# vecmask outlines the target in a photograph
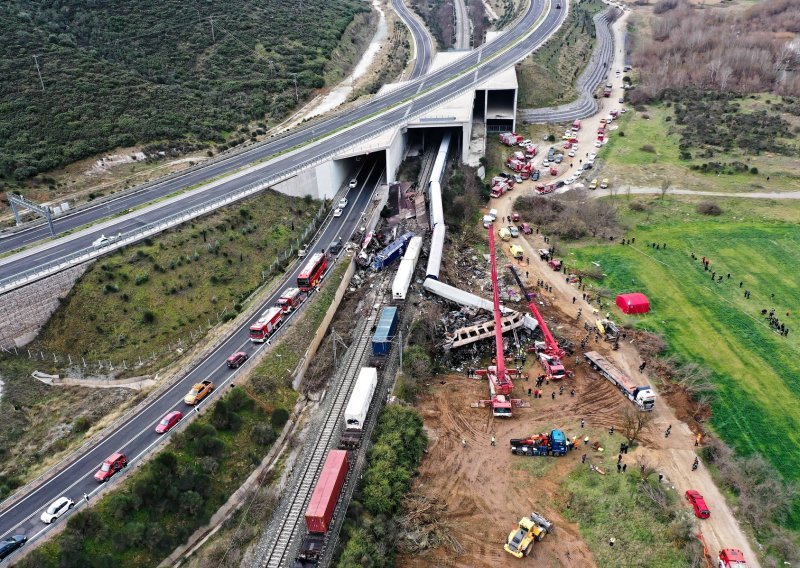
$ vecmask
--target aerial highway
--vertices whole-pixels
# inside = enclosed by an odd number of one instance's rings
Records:
[[[100,486],[93,476],[102,461],[115,452],[122,452],[135,465],[137,458],[147,452],[161,438],[154,430],[159,421],[172,410],[179,410],[186,416],[193,409],[182,401],[194,383],[210,378],[216,386],[215,394],[225,391],[236,372],[228,368],[226,361],[229,356],[240,351],[253,355],[268,345],[252,343],[249,339],[249,328],[259,317],[255,314],[184,377],[123,422],[120,428],[104,438],[80,455],[71,457],[48,479],[33,491],[4,507],[0,512],[0,535],[15,534],[28,534],[29,541],[53,526],[43,524],[39,517],[47,506],[61,496],[67,496],[80,506],[84,494],[90,494]],[[347,193],[348,202],[341,217],[331,218],[309,252],[315,252],[341,237],[346,243],[356,229],[376,187],[384,181],[384,163],[380,157],[370,157],[365,159],[357,177],[359,184]],[[306,262],[296,262],[289,273],[287,282],[265,301],[258,314],[274,304],[285,288],[293,286],[298,273]],[[67,515],[58,520],[55,524],[66,522]]]
[[[248,340],[248,330],[258,316],[246,321],[205,358],[165,391],[131,413],[117,430],[108,432],[96,442],[69,457],[36,486],[31,489],[22,488],[0,505],[0,535],[24,533],[32,540],[54,525],[44,525],[38,518],[48,505],[61,496],[68,496],[80,506],[83,493],[91,494],[99,486],[92,476],[103,460],[115,452],[123,452],[133,464],[157,445],[158,437],[154,431],[156,424],[169,412],[176,409],[186,412],[187,407],[182,400],[193,384],[209,378],[217,385],[217,392],[225,390],[235,375],[226,365],[226,358],[240,350],[253,355],[266,344],[254,345]],[[524,15],[515,27],[517,34],[505,34],[504,48],[494,42],[490,44],[498,55],[489,67],[485,49],[469,54],[456,65],[459,69],[471,71],[433,92],[422,94],[418,98],[351,130],[372,133],[420,109],[460,92],[492,75],[496,70],[513,64],[551,35],[563,20],[566,9],[556,9],[554,0],[547,3],[536,2]],[[348,192],[349,203],[341,217],[331,218],[311,248],[312,252],[326,246],[340,236],[347,242],[355,230],[374,190],[385,178],[383,158],[380,153],[363,159],[357,178],[359,184]],[[100,229],[65,238],[31,255],[21,255],[1,267],[7,276],[11,270],[52,257],[77,246],[90,246],[100,233]],[[127,230],[149,220],[138,214],[113,220],[103,230],[107,235]],[[302,264],[298,262],[287,275],[287,286],[294,282]],[[258,312],[274,304],[284,286],[264,302]],[[225,182],[210,190],[186,200],[201,199],[203,194],[217,192],[231,182]],[[421,94],[429,77],[413,83]],[[445,70],[445,77],[456,73],[452,67]],[[155,215],[165,208],[157,208],[150,212]],[[186,204],[181,200],[177,205],[186,208]],[[520,34],[528,38],[519,42]],[[66,522],[62,517],[55,524]],[[114,201],[106,206],[112,210]],[[324,141],[316,145],[317,152]]]
[[[425,75],[432,62],[436,52],[434,41],[429,31],[419,17],[410,10],[403,0],[392,0],[392,7],[400,17],[411,32],[416,50],[416,55],[409,79],[414,80]]]
[[[0,261],[0,291],[7,291],[20,284],[20,279],[33,273],[41,274],[65,268],[64,258],[79,251],[92,249],[92,244],[102,235],[127,234],[175,215],[241,192],[244,188],[257,183],[268,185],[292,175],[306,166],[323,161],[336,152],[401,124],[406,119],[425,112],[445,100],[456,96],[520,60],[555,31],[564,19],[567,6],[560,0],[535,0],[513,26],[493,41],[465,54],[457,61],[423,77],[406,83],[401,87],[350,111],[249,149],[241,153],[179,177],[149,187],[146,191],[134,192],[119,199],[55,220],[55,228],[60,234],[108,217],[110,221],[8,256]],[[283,153],[257,169],[251,169],[211,185],[207,190],[188,193],[185,199],[163,201],[142,211],[124,212],[261,160]],[[46,227],[38,226],[9,235],[0,241],[0,253],[11,251],[47,237]]]

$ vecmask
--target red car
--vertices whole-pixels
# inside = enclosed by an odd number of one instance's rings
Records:
[[[710,518],[710,511],[701,494],[695,490],[686,490],[685,496],[692,506],[696,517],[703,519]]]
[[[159,423],[155,429],[156,434],[162,434],[170,430],[182,419],[183,415],[180,411],[172,411],[165,416]]]
[[[237,352],[229,357],[227,360],[227,366],[230,368],[237,368],[243,364],[248,358],[247,353],[243,352]]]
[[[114,453],[105,460],[98,471],[95,473],[94,478],[99,482],[106,482],[115,474],[127,466],[127,459],[125,455],[121,453]]]

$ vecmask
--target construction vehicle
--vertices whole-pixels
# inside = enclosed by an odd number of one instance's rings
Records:
[[[541,350],[537,344],[536,350],[538,358],[549,380],[558,380],[567,378],[573,374],[567,372],[560,360],[565,356],[565,351],[556,341],[550,332],[548,327],[536,305],[536,295],[528,292],[514,266],[508,266],[514,276],[522,293],[523,297],[527,300],[529,309],[534,316],[544,336],[544,343]],[[548,264],[554,262],[552,259]]]
[[[509,534],[507,542],[504,546],[504,550],[517,558],[521,558],[529,555],[533,548],[534,543],[542,540],[548,533],[552,532],[554,527],[552,523],[540,514],[534,512],[528,517],[524,517],[520,520],[516,529]]]
[[[724,549],[719,552],[718,559],[719,563],[718,568],[748,568],[743,553],[737,549]]]
[[[524,256],[524,252],[522,248],[520,246],[516,245],[511,245],[510,249],[510,253],[514,258],[518,259],[522,259]]]
[[[549,434],[543,433],[526,438],[520,439],[510,439],[510,446],[512,454],[516,455],[531,456],[564,456],[567,452],[567,440],[565,435],[562,430],[554,429]]]
[[[620,333],[619,329],[614,321],[607,319],[598,319],[595,324],[598,332],[604,339],[606,341],[616,341],[619,339]]]
[[[478,401],[477,406],[483,407],[490,406],[494,417],[510,418],[512,414],[512,407],[527,406],[521,399],[513,399],[509,397],[513,389],[512,374],[519,376],[517,371],[506,369],[502,334],[503,326],[499,303],[499,288],[497,274],[494,232],[490,226],[488,230],[491,271],[491,277],[493,288],[493,306],[495,345],[495,365],[490,365],[486,370],[478,370],[474,373],[479,376],[486,376],[489,383],[490,399]]]
[[[623,395],[636,405],[639,410],[644,411],[652,411],[654,407],[656,399],[656,395],[650,386],[638,386],[626,375],[619,369],[598,353],[593,351],[584,353],[584,356],[592,368],[597,371],[618,388]]]

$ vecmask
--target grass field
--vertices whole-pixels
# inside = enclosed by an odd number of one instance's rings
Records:
[[[719,435],[743,454],[762,453],[787,479],[800,479],[800,361],[800,312],[796,303],[800,289],[795,270],[800,262],[800,203],[753,200],[717,200],[724,213],[718,217],[705,217],[695,212],[696,199],[679,199],[669,196],[663,201],[657,198],[640,199],[650,210],[636,213],[628,210],[625,199],[618,199],[629,227],[626,237],[637,237],[635,246],[586,246],[573,248],[574,264],[585,267],[597,261],[606,276],[600,285],[616,293],[636,291],[646,292],[651,302],[651,313],[631,321],[636,327],[664,334],[671,352],[683,360],[701,363],[712,371],[714,384],[712,425]],[[760,311],[773,309],[791,331],[786,338],[771,330]],[[710,272],[704,271],[700,261],[692,261],[690,254],[710,258],[711,270],[725,276],[722,282],[712,283]],[[666,250],[656,250],[646,245],[652,242],[667,243]],[[751,290],[752,298],[746,301],[742,290]],[[619,319],[626,320],[615,308],[612,313]]]
[[[597,0],[588,0],[574,4],[564,26],[549,42],[523,61],[518,68],[518,75],[520,99],[517,105],[521,108],[535,108],[561,104],[573,100],[578,97],[573,85],[588,63],[595,41],[595,31],[592,19],[595,14],[605,8],[604,4]]]
[[[710,158],[696,157],[699,152],[693,151],[693,158],[689,160],[680,160],[679,141],[680,137],[672,123],[672,109],[662,106],[650,106],[643,112],[628,112],[623,116],[600,155],[605,175],[616,180],[617,185],[659,187],[662,180],[668,179],[674,187],[693,190],[742,192],[749,191],[769,191],[800,190],[800,155],[789,156],[766,153],[758,155],[749,155],[737,150],[724,154],[719,153]],[[718,175],[714,173],[706,174],[689,169],[691,165],[699,165],[711,161],[726,163],[739,161],[757,169],[759,174],[742,173]],[[753,99],[744,99],[741,104],[743,110],[749,111],[766,108],[764,96]],[[791,123],[798,122],[794,116],[783,115]]]
[[[266,192],[258,197],[219,211],[159,236],[100,259],[79,281],[42,331],[32,348],[71,356],[75,361],[84,356],[87,362],[110,361],[118,368],[126,360],[128,368],[141,357],[146,363],[134,372],[140,374],[159,368],[177,354],[165,352],[165,346],[180,339],[185,348],[201,339],[209,324],[215,325],[223,312],[229,317],[235,314],[241,303],[261,282],[261,273],[300,236],[319,208],[319,202],[288,197],[274,192]]]
[[[656,488],[658,483],[642,481],[637,471],[621,475],[614,473],[601,476],[591,471],[585,466],[579,466],[561,483],[560,498],[563,502],[565,515],[571,522],[576,522],[583,538],[594,555],[599,566],[614,567],[647,566],[653,568],[671,568],[691,565],[690,555],[693,550],[689,542],[676,541],[676,537],[681,536],[680,526],[686,524],[680,519],[688,513],[679,511],[673,495],[667,508],[660,509],[642,492],[641,483],[651,483]],[[615,460],[610,456],[598,465],[613,473]],[[612,536],[616,541],[613,549],[608,543]]]

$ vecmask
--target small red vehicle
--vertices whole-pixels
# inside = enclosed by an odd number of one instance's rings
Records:
[[[520,219],[520,214],[518,213],[512,213],[512,221],[514,222],[518,222]]]
[[[531,234],[534,232],[533,231],[529,223],[522,223],[521,228],[522,233],[525,234]]]
[[[170,430],[182,419],[183,415],[180,411],[172,411],[165,416],[159,423],[155,429],[156,434],[163,434]]]
[[[695,516],[701,519],[705,519],[710,517],[710,511],[707,506],[703,497],[697,490],[686,490],[685,496],[693,508]]]
[[[228,367],[234,369],[240,367],[248,358],[248,354],[242,351],[235,353],[228,358],[226,362]]]
[[[94,475],[95,480],[99,482],[106,482],[118,472],[127,466],[127,459],[125,455],[121,453],[114,453],[105,460],[98,471]]]

